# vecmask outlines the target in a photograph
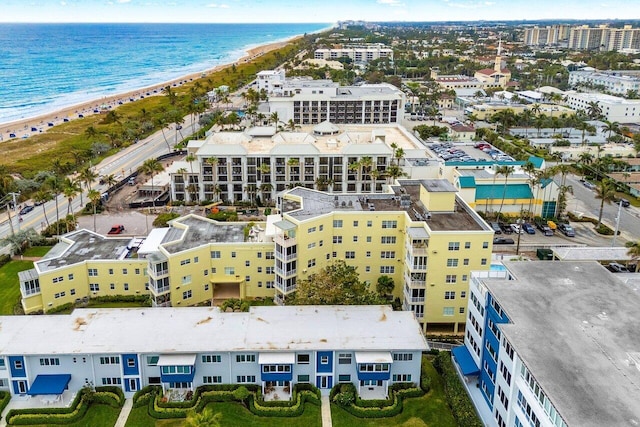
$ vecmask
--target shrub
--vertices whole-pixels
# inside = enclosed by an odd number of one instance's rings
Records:
[[[2,413],[8,404],[11,398],[11,396],[9,392],[4,391],[0,391],[0,414]]]
[[[434,366],[443,378],[444,386],[444,390],[447,401],[458,424],[470,427],[481,427],[482,424],[478,418],[474,407],[458,377],[452,364],[450,352],[440,352],[434,361]]]
[[[234,398],[239,401],[241,402],[245,402],[249,396],[251,394],[250,393],[246,387],[242,386],[239,386],[233,393]]]
[[[152,223],[154,227],[167,227],[167,223],[172,220],[179,217],[180,215],[176,213],[168,212],[164,213],[162,213],[157,216]]]
[[[358,397],[354,386],[350,383],[336,385],[330,393],[331,401],[343,407],[346,411],[355,416],[361,418],[383,418],[396,416],[401,413],[403,408],[402,401],[406,398],[423,396],[424,392],[412,383],[396,383],[389,387],[389,391],[391,395],[390,399],[374,400],[363,400]]]

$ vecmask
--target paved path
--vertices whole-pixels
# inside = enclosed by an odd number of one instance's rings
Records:
[[[330,404],[330,400],[328,395],[322,395],[321,398],[321,407],[322,427],[332,427],[331,411]]]
[[[125,399],[125,403],[116,422],[114,427],[124,427],[132,408],[133,402],[132,398]]]

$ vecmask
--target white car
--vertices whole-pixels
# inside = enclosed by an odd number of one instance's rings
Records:
[[[510,224],[510,227],[514,233],[523,233],[524,231],[519,224],[518,224],[512,223],[514,224]]]

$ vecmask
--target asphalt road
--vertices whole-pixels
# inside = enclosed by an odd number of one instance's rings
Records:
[[[198,128],[197,121],[193,124],[190,116],[186,116],[182,129],[178,132],[173,128],[169,130],[159,131],[131,146],[105,159],[93,168],[98,176],[111,175],[125,177],[137,169],[146,159],[153,158],[169,152],[169,146],[173,146],[178,139],[196,132]],[[0,239],[11,234],[13,225],[13,230],[17,231],[21,229],[30,228],[40,231],[46,227],[45,212],[49,222],[56,222],[56,203],[54,199],[41,206],[36,206],[34,210],[22,216],[22,223],[19,219],[18,210],[11,212],[12,224],[10,225],[6,211],[2,214],[0,226]],[[87,201],[87,190],[83,187],[82,196],[79,195],[73,199],[71,206],[72,212],[78,212]],[[67,199],[62,195],[58,195],[58,210],[60,218],[64,217],[69,209]],[[101,192],[107,191],[107,186],[95,182],[91,187]],[[169,144],[165,141],[165,137]]]

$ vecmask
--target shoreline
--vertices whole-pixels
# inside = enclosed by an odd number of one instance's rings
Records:
[[[186,83],[208,76],[237,64],[249,62],[267,53],[285,46],[303,37],[303,35],[298,35],[286,39],[255,46],[249,46],[245,48],[245,55],[232,62],[221,64],[205,70],[181,76],[171,80],[121,93],[102,97],[57,109],[53,111],[31,117],[4,123],[0,123],[0,142],[11,140],[27,139],[31,136],[44,133],[58,125],[68,121],[76,120],[83,117],[99,114],[101,110],[106,111],[115,110],[118,106],[139,100],[145,97],[162,95],[161,89],[168,85],[174,87],[179,87]],[[13,133],[16,137],[9,137]]]

